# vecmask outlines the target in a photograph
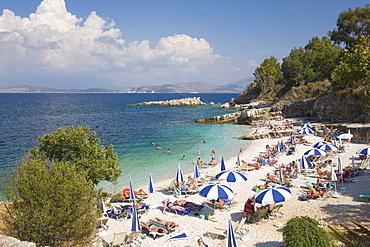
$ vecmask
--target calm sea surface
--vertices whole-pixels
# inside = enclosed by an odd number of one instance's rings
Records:
[[[20,164],[20,160],[31,146],[37,146],[37,137],[53,131],[60,127],[89,125],[92,130],[96,131],[102,145],[113,144],[118,155],[123,174],[116,187],[106,183],[99,185],[110,191],[127,187],[131,177],[135,188],[141,187],[146,188],[149,172],[153,175],[154,182],[174,177],[179,163],[184,172],[193,172],[193,165],[189,162],[194,162],[199,156],[205,162],[209,162],[211,150],[215,150],[219,161],[222,155],[227,159],[237,154],[240,147],[245,147],[249,142],[237,139],[249,130],[249,126],[230,124],[199,124],[190,121],[232,112],[236,110],[223,110],[218,106],[127,106],[127,104],[147,101],[176,99],[190,97],[200,97],[203,102],[226,103],[239,94],[0,94],[1,105],[0,110],[0,176],[10,172],[14,167]],[[157,142],[162,149],[156,149],[152,142]],[[201,151],[200,155],[194,154],[198,147]],[[166,153],[167,149],[171,150],[170,154]],[[208,140],[205,144],[201,140]],[[184,154],[186,159],[181,159]]]

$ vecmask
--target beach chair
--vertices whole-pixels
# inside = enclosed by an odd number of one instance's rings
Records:
[[[99,237],[103,240],[103,245],[106,246],[112,247],[115,246],[121,246],[125,243],[127,236],[128,236],[126,232],[122,232],[112,235],[103,236]]]
[[[229,227],[220,225],[208,230],[206,234],[208,237],[218,239],[225,239],[227,235],[226,234],[228,228]]]
[[[267,220],[269,216],[268,214],[268,210],[267,208],[263,208],[257,212],[256,213],[252,215],[251,219],[255,222],[263,220]]]
[[[168,211],[172,211],[176,213],[177,214],[184,215],[190,212],[191,210],[191,208],[183,206],[182,207],[186,209],[184,211],[170,207],[169,204],[170,204],[169,202],[166,206],[166,208]],[[175,203],[174,203],[170,202],[175,205],[177,204]],[[164,203],[163,201],[162,203]]]
[[[157,223],[159,222],[154,221],[151,219],[150,221],[149,219],[149,224],[159,227],[167,229],[167,234],[169,234],[171,232],[175,231],[176,227],[177,227],[179,226],[174,226],[168,229],[167,226]]]
[[[367,192],[362,192],[359,196],[362,201],[366,202],[370,200],[370,191],[365,191]]]
[[[121,220],[126,219],[131,217],[130,213],[131,209],[129,207],[127,210],[126,208],[123,212],[116,214],[118,213],[115,213],[110,209],[106,211],[108,217],[111,218],[118,220]]]
[[[270,217],[272,216],[278,218],[276,217],[281,217],[282,215],[283,214],[279,212],[280,210],[283,206],[283,204],[277,204],[272,210],[269,215]]]
[[[125,244],[125,245],[134,244],[140,246],[141,244],[139,240],[138,240],[141,233],[140,231],[136,232],[131,232],[126,239]]]
[[[170,186],[159,187],[159,190],[165,191],[169,191],[168,192],[173,190],[174,186],[176,186],[176,180],[172,180],[169,185]]]
[[[97,229],[101,229],[106,230],[108,229],[107,221],[108,223],[108,218],[100,218],[97,222],[97,226],[96,224]]]

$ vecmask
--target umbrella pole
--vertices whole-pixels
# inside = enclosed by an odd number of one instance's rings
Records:
[[[348,188],[344,187],[344,183],[343,174],[341,174],[342,186],[340,189],[342,190],[346,190]]]

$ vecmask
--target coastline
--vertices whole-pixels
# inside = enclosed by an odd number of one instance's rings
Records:
[[[290,218],[307,215],[326,224],[337,224],[351,219],[360,221],[369,220],[370,205],[360,201],[358,195],[367,188],[370,181],[370,176],[366,175],[358,176],[358,183],[346,183],[347,190],[336,190],[340,194],[340,198],[330,198],[325,201],[321,200],[298,201],[301,191],[307,181],[315,182],[317,177],[299,175],[293,182],[293,198],[283,203],[282,217],[268,220],[269,221],[243,225],[248,232],[243,239],[238,239],[239,246],[283,246],[283,238],[280,226],[285,224]],[[229,210],[212,209],[207,206],[199,212],[217,217],[217,222],[208,221],[201,219],[192,212],[188,215],[182,216],[167,212],[166,215],[162,213],[162,201],[168,197],[172,201],[176,200],[172,193],[160,191],[159,188],[168,186],[171,180],[154,181],[157,191],[144,201],[151,206],[149,212],[141,216],[141,221],[147,221],[152,218],[156,217],[178,223],[180,227],[176,228],[176,234],[184,233],[188,234],[188,240],[183,240],[176,242],[166,241],[169,236],[167,235],[154,240],[148,237],[141,239],[144,245],[153,246],[197,246],[195,241],[200,235],[209,246],[222,246],[225,240],[215,239],[205,236],[208,230],[220,225],[226,225],[229,218],[235,223],[241,219],[244,202],[250,196],[256,194],[252,189],[255,185],[263,184],[267,173],[276,168],[264,166],[259,170],[249,171],[245,173],[249,181],[235,184],[225,183],[236,192],[235,200],[236,204]],[[254,157],[266,150],[266,145],[275,145],[280,138],[255,140],[249,145],[245,146],[240,159],[251,163],[255,163]],[[109,235],[123,231],[130,232],[131,220],[120,221],[109,219],[108,223],[109,227],[107,232],[103,233]],[[344,166],[349,166],[351,157],[358,149],[369,146],[365,144],[351,143],[346,145],[346,152],[339,155]],[[310,146],[299,144],[296,153],[290,156],[284,155],[278,157],[278,164],[286,164],[294,160],[300,159],[304,151],[308,150]],[[220,163],[216,167],[200,168],[201,177],[213,176],[220,171]],[[206,199],[196,194],[183,199],[201,204]],[[236,156],[225,161],[226,169],[236,167]],[[310,135],[305,138],[312,143],[323,141],[322,137]],[[95,245],[99,247],[98,239]],[[256,129],[252,127],[251,132]],[[286,137],[281,139],[286,141]]]

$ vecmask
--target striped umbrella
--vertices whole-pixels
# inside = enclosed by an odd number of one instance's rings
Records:
[[[287,188],[280,186],[273,186],[265,189],[258,193],[255,198],[255,202],[262,204],[270,204],[283,202],[291,198],[292,196],[292,192]]]
[[[276,151],[278,152],[282,152],[280,141],[279,140],[276,146]]]
[[[342,187],[339,189],[345,190],[346,188],[344,186],[343,172],[343,168],[342,163],[340,157],[338,157],[337,161],[338,171],[339,175],[340,173],[342,183]]]
[[[225,185],[224,185],[217,183],[208,183],[201,188],[199,193],[200,195],[209,199],[213,199],[215,200],[219,199],[224,200],[231,199],[234,197],[234,193],[232,189]]]
[[[281,151],[284,151],[285,149],[284,141],[282,139],[280,142],[280,147]]]
[[[237,244],[235,235],[231,221],[232,220],[228,220],[228,227],[226,241],[226,247],[237,247]]]
[[[225,171],[226,169],[224,158],[222,155],[221,164],[221,171]]]
[[[224,180],[227,182],[243,182],[248,180],[246,176],[240,172],[234,171],[233,171],[226,170],[219,173],[215,176],[215,178],[220,180]]]
[[[310,128],[302,128],[297,131],[297,132],[301,134],[305,134],[306,135],[314,133],[314,131]]]
[[[130,200],[134,200],[135,199],[135,195],[133,187],[131,177],[130,179],[130,189],[129,187],[130,191]]]
[[[179,163],[178,168],[176,172],[176,178],[175,176],[176,183],[180,183],[180,184],[184,182],[185,181],[181,168]]]
[[[174,240],[187,240],[188,238],[186,234],[187,233],[183,233],[169,238],[165,241]]]
[[[368,147],[366,148],[361,149],[357,151],[356,150],[356,154],[369,155],[370,155],[370,148]]]
[[[132,232],[136,232],[141,231],[141,228],[138,216],[137,208],[136,207],[136,203],[133,203],[132,208],[133,209],[132,222],[131,230]]]
[[[195,161],[194,166],[194,178],[199,178],[200,176],[199,169],[197,164]]]
[[[338,147],[334,145],[329,143],[330,144],[324,144],[320,146],[319,145],[319,149],[326,151],[337,151],[338,149]]]
[[[238,153],[237,158],[237,166],[240,166],[241,164],[240,159],[240,155]]]
[[[306,122],[308,123],[304,123],[301,127],[302,128],[312,128],[311,124],[309,123],[311,122]]]
[[[305,152],[304,155],[308,156],[312,155],[317,156],[325,156],[326,154],[326,152],[325,151],[320,149],[314,148],[315,149],[311,149]]]
[[[316,143],[312,146],[315,148],[318,148],[322,145],[326,144],[330,144],[330,143],[325,141],[321,141]]]
[[[313,167],[313,165],[308,159],[306,156],[302,155],[302,157],[301,162],[300,162],[303,169],[305,169]]]
[[[155,192],[154,185],[153,181],[152,176],[153,175],[149,174],[149,178],[148,191],[150,193],[154,193]]]

